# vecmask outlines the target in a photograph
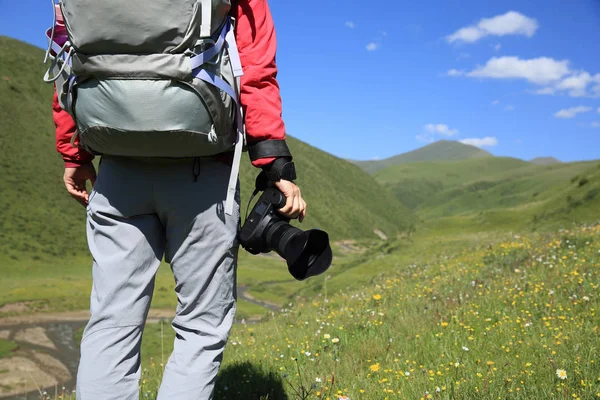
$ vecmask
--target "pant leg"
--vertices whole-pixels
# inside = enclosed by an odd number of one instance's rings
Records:
[[[225,216],[224,209],[229,176],[231,169],[227,164],[204,161],[200,165],[200,175],[197,181],[193,180],[190,163],[183,163],[167,172],[157,194],[159,214],[166,227],[167,237],[166,255],[174,273],[178,303],[176,315],[172,325],[176,333],[174,349],[166,366],[158,396],[159,400],[199,400],[212,399],[215,381],[235,314],[236,290],[236,274],[238,247],[237,235],[239,224],[239,187],[236,198],[233,216]]]
[[[81,357],[78,371],[76,392],[78,400],[137,400],[139,396],[140,362],[140,349],[142,332],[149,308],[154,286],[154,278],[164,253],[164,229],[153,208],[152,172],[144,165],[130,160],[104,157],[87,211],[87,232],[89,248],[93,257],[93,286],[91,296],[91,318],[84,331],[81,347]]]

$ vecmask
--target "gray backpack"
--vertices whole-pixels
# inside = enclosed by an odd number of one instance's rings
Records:
[[[58,38],[53,27],[48,33],[49,48],[46,56],[53,59],[44,80],[55,83],[61,107],[71,115],[76,123],[80,147],[95,154],[143,157],[191,157],[208,156],[234,150],[234,159],[225,212],[231,215],[242,149],[245,141],[242,112],[239,102],[239,79],[243,72],[234,37],[233,20],[229,15],[231,0],[62,0],[60,5],[67,33],[66,37]],[[50,57],[51,48],[55,54]]]

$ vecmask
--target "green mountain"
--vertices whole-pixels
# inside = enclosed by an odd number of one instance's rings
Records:
[[[460,143],[456,141],[441,140],[415,150],[382,160],[360,161],[353,161],[364,170],[371,174],[395,165],[420,162],[426,162],[451,161],[493,157],[493,155],[486,151],[473,146]]]
[[[471,218],[481,221],[484,215],[494,215],[494,224],[502,224],[515,227],[530,223],[530,227],[539,224],[549,225],[577,221],[592,221],[600,218],[600,166],[597,162],[557,163],[546,165],[538,165],[513,158],[492,157],[459,161],[427,162],[396,165],[374,173],[375,178],[383,185],[389,188],[400,200],[423,220],[432,221],[450,217]]]
[[[459,187],[466,183],[483,179],[488,179],[496,175],[500,175],[516,169],[522,168],[531,165],[524,161],[512,158],[495,157],[469,159],[460,161],[419,162],[395,165],[373,174],[376,180],[391,190],[402,203],[414,210],[431,201],[436,195],[452,188]]]
[[[0,259],[9,258],[23,260],[32,258],[55,259],[86,253],[84,210],[67,193],[62,182],[63,164],[55,148],[51,105],[52,87],[43,82],[43,50],[6,37],[0,37],[0,52],[4,55],[0,60],[0,143],[3,152],[0,163]],[[288,143],[295,157],[299,177],[298,182],[309,207],[303,229],[319,227],[329,232],[334,240],[345,238],[375,238],[374,228],[391,235],[403,230],[413,222],[414,216],[392,194],[385,190],[371,177],[357,166],[323,152],[291,137]],[[243,208],[245,208],[257,171],[246,157],[241,175]]]
[[[561,161],[553,157],[538,157],[531,160],[529,161],[532,163],[538,165],[546,165],[557,164],[561,163]]]

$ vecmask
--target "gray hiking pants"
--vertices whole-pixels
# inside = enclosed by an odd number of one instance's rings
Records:
[[[93,284],[91,296],[91,318],[84,331],[76,391],[78,400],[138,400],[140,373],[140,350],[141,338],[153,292],[155,275],[163,257],[170,263],[174,277],[178,304],[172,325],[176,333],[173,351],[167,364],[157,399],[164,400],[212,399],[215,381],[236,309],[236,275],[238,244],[236,236],[239,224],[239,185],[232,217],[223,212],[231,166],[211,160],[200,159],[199,176],[194,181],[194,160],[187,159],[153,162],[115,157],[103,157],[87,211],[87,237],[93,260]]]

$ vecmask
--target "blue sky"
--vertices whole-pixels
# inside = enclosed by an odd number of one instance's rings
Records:
[[[528,159],[538,156],[553,156],[565,161],[600,159],[600,54],[597,50],[600,36],[600,0],[527,0],[486,2],[479,0],[420,1],[412,2],[389,0],[379,2],[318,0],[293,1],[271,0],[270,5],[277,27],[279,76],[284,106],[284,117],[289,134],[340,157],[358,159],[384,158],[414,149],[438,139],[465,140],[498,155]],[[51,2],[39,0],[0,1],[0,35],[8,35],[40,46],[44,45],[43,31],[51,22]]]

